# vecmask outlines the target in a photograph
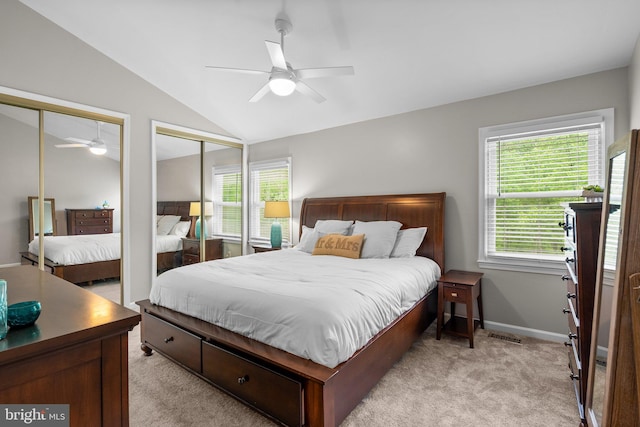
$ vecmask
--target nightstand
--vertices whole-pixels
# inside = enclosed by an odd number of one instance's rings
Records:
[[[186,238],[182,238],[183,247],[182,260],[182,265],[187,265],[200,262],[200,242],[198,239]],[[205,240],[205,261],[208,261],[222,258],[223,250],[222,243],[224,239],[218,238],[209,238]]]
[[[437,332],[436,338],[440,340],[442,331],[452,334],[464,337],[469,339],[470,348],[474,347],[474,335],[475,329],[479,326],[484,330],[484,325],[481,290],[481,280],[483,273],[470,272],[455,270],[450,270],[438,280],[438,299]],[[455,315],[455,303],[462,303],[466,305],[466,318],[460,317]],[[445,302],[451,302],[451,316],[448,322],[444,325],[444,306]],[[473,302],[477,300],[479,319],[474,321],[473,314]]]
[[[253,244],[252,247],[255,253],[267,252],[272,251],[279,250],[282,248],[274,248],[269,245],[267,245]]]

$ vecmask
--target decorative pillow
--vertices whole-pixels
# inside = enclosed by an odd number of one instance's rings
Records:
[[[368,222],[356,221],[353,230],[353,234],[365,234],[366,236],[363,246],[361,256],[363,258],[389,258],[395,244],[398,232],[402,224],[396,221],[372,221]]]
[[[422,227],[418,228],[414,228],[399,230],[394,247],[390,255],[391,258],[410,257],[415,256],[417,249],[420,247],[427,232],[427,227]]]
[[[351,228],[353,221],[347,220],[317,220],[315,225],[314,230],[321,233],[330,234],[339,234],[346,235],[350,234]]]
[[[179,221],[171,230],[169,233],[171,235],[176,235],[180,237],[186,237],[190,230],[191,222],[189,221]]]
[[[164,215],[160,220],[157,225],[157,235],[168,235],[174,226],[180,221],[181,217],[176,215]]]
[[[361,251],[363,246],[364,234],[359,235],[345,236],[341,234],[327,234],[318,239],[313,250],[312,255],[331,255],[357,259],[360,258]]]
[[[164,215],[157,215],[156,222],[156,226],[158,223]]]

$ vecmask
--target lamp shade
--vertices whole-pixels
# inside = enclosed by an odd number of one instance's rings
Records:
[[[265,201],[264,218],[286,218],[290,217],[289,201]]]
[[[190,206],[189,216],[200,216],[201,212],[201,206],[200,202],[192,202],[191,201]],[[212,216],[213,214],[213,202],[205,202],[205,209],[204,216]]]

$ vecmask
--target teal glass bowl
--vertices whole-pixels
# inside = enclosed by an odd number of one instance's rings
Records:
[[[15,328],[24,327],[33,325],[40,315],[41,311],[41,305],[39,301],[25,301],[17,303],[8,306],[7,311],[7,326]]]

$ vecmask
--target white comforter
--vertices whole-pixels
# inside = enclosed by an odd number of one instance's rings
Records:
[[[433,261],[423,257],[380,259],[351,259],[334,256],[315,256],[293,249],[289,249],[201,263],[170,270],[160,275],[150,294],[151,302],[201,319],[329,367],[334,367],[347,359],[363,346],[376,334],[413,305],[430,290],[434,288],[440,275],[440,267]]]
[[[73,265],[120,259],[120,233],[62,236],[44,236],[45,257],[61,265]],[[181,237],[173,235],[156,236],[156,247],[157,253],[178,251],[182,249],[182,242]],[[29,244],[28,251],[34,254],[39,254],[39,241],[37,237]]]

